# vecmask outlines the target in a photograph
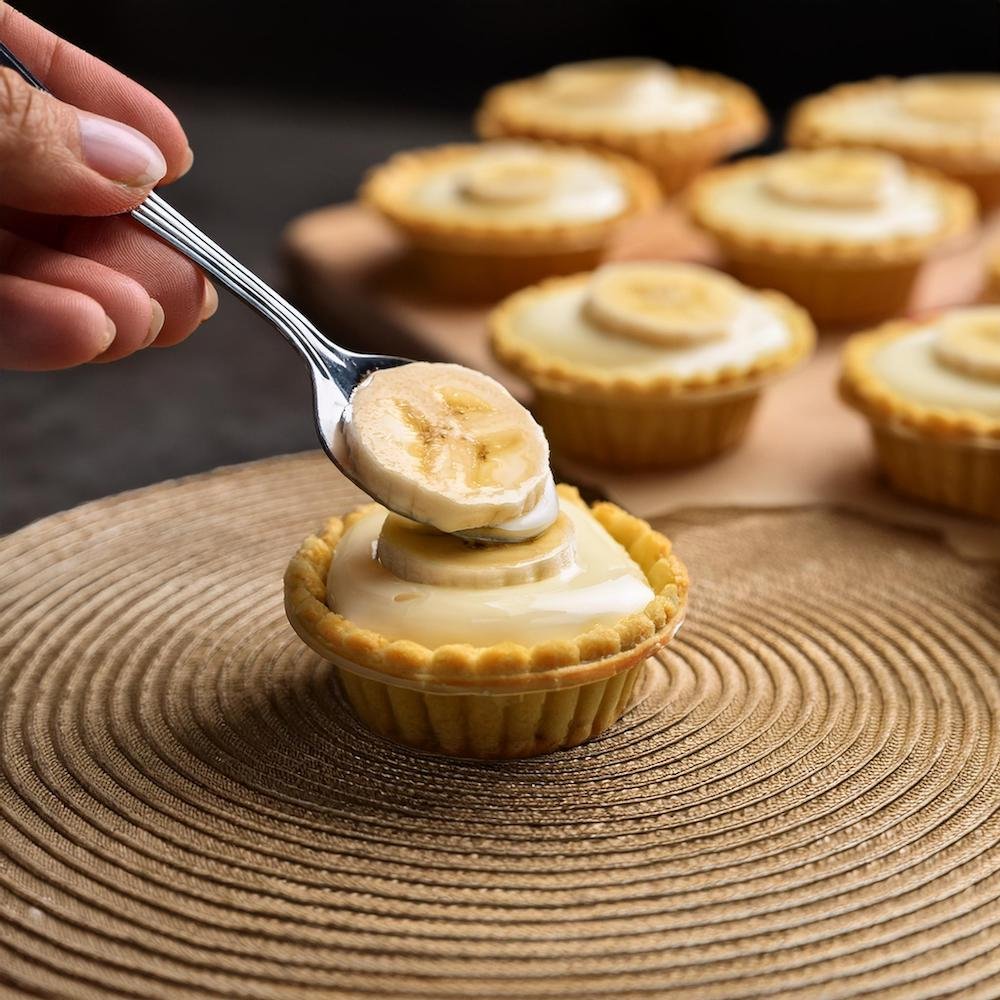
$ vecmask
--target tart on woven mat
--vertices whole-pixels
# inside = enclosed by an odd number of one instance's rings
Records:
[[[336,666],[348,700],[363,722],[385,737],[435,752],[481,758],[523,757],[579,744],[610,727],[629,707],[647,660],[673,637],[684,616],[688,584],[686,571],[665,537],[611,503],[585,504],[573,488],[562,486],[548,494],[548,447],[541,431],[521,405],[488,377],[454,365],[411,364],[381,372],[356,390],[351,406],[369,425],[351,441],[352,462],[359,468],[364,450],[366,474],[397,511],[421,517],[419,522],[373,503],[327,521],[318,534],[307,537],[285,571],[286,616],[301,639]],[[529,536],[515,542],[490,541],[484,534],[490,525],[532,518],[538,508],[546,515]],[[356,397],[371,393],[374,409]]]
[[[1000,518],[1000,306],[980,306],[946,312],[931,320],[893,322],[850,338],[845,349],[841,388],[842,397],[869,420],[879,460],[891,484],[901,492],[923,500],[990,517]]]
[[[802,147],[859,146],[890,150],[914,162],[930,166],[972,187],[985,209],[1000,203],[1000,74],[935,74],[901,79],[889,77],[841,85],[803,100],[792,111],[787,134],[790,145]]]
[[[764,386],[804,361],[814,348],[815,330],[807,314],[781,293],[752,291],[726,275],[699,265],[661,262],[634,262],[606,265],[592,273],[553,279],[515,294],[499,305],[490,316],[492,349],[499,361],[534,387],[534,410],[555,450],[593,464],[622,469],[664,468],[704,461],[740,443]]]
[[[369,172],[360,196],[400,230],[412,246],[411,262],[425,283],[439,293],[451,297],[494,298],[542,278],[597,265],[608,242],[621,223],[656,206],[660,200],[655,180],[641,165],[618,155],[536,142],[510,141],[451,145],[401,153]]]
[[[515,136],[587,144],[622,153],[647,165],[656,174],[664,194],[672,194],[684,187],[697,173],[733,153],[758,144],[768,132],[767,116],[751,88],[723,76],[688,68],[674,68],[658,60],[634,58],[589,61],[558,66],[538,76],[502,84],[487,93],[477,114],[477,126],[482,137]]]
[[[909,165],[893,154],[873,149],[791,150],[716,168],[694,181],[687,201],[694,222],[714,236],[733,273],[752,286],[778,288],[807,309],[818,323],[835,325],[883,319],[904,312],[921,266],[931,255],[970,233],[976,220],[976,205],[971,190],[935,172]]]

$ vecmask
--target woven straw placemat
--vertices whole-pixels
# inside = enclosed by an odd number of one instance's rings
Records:
[[[516,998],[927,997],[1000,995],[1000,578],[996,565],[964,561],[930,534],[893,528],[833,510],[691,512],[667,524],[695,579],[690,619],[661,662],[649,668],[641,702],[605,737],[574,750],[512,764],[453,761],[401,749],[369,735],[346,709],[326,666],[291,633],[281,610],[280,573],[302,534],[354,498],[322,457],[271,460],[105,500],[36,523],[0,542],[0,996],[199,998]]]

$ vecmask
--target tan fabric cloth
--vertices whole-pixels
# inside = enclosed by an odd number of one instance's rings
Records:
[[[933,537],[826,510],[690,511],[665,523],[694,578],[691,614],[677,642],[648,672],[641,702],[606,737],[574,750],[523,762],[484,764],[421,756],[370,736],[346,709],[326,666],[297,640],[282,615],[280,573],[304,533],[356,498],[324,458],[313,455],[268,461],[100,501],[31,525],[0,543],[0,996],[196,998],[635,998],[992,996],[1000,992],[1000,698],[995,671],[1000,643],[1000,578],[996,565],[964,561]]]

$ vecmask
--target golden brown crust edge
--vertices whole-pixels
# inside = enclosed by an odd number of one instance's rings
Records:
[[[831,105],[842,104],[878,91],[896,88],[901,78],[886,76],[866,81],[842,84],[803,99],[792,108],[786,130],[786,142],[791,146],[801,148],[815,148],[831,146],[846,146],[858,148],[875,147],[892,151],[908,159],[951,173],[986,173],[1000,171],[1000,135],[984,135],[963,140],[942,138],[937,140],[911,140],[897,136],[882,138],[876,141],[857,139],[817,120]]]
[[[752,232],[741,228],[738,222],[718,217],[712,207],[713,188],[742,173],[753,173],[768,161],[769,157],[750,157],[736,163],[714,168],[694,180],[687,193],[686,207],[695,224],[710,233],[729,256],[762,255],[816,261],[831,264],[854,266],[899,264],[923,259],[936,247],[970,232],[978,217],[977,201],[972,189],[933,170],[906,164],[908,172],[933,184],[940,193],[943,212],[940,226],[932,232],[919,235],[896,235],[875,241],[853,241],[845,238],[831,239],[800,238],[792,235]]]
[[[688,144],[713,152],[716,159],[755,145],[765,137],[769,128],[768,117],[755,92],[745,84],[725,76],[688,67],[678,67],[676,71],[681,80],[711,90],[722,99],[722,111],[718,118],[691,129],[669,128],[638,130],[623,128],[566,125],[560,128],[550,123],[540,124],[521,114],[511,97],[521,89],[538,85],[539,76],[500,84],[487,92],[476,114],[476,129],[483,138],[512,137],[531,137],[567,143],[580,143],[618,150],[641,161],[652,161],[684,154]]]
[[[345,660],[387,681],[432,690],[448,687],[458,692],[489,690],[501,694],[574,686],[609,677],[642,662],[670,640],[685,612],[689,582],[685,565],[672,553],[670,541],[642,521],[610,503],[600,502],[589,508],[596,519],[626,549],[645,574],[656,596],[643,611],[627,616],[614,627],[597,627],[572,640],[551,641],[528,647],[510,641],[482,648],[466,644],[451,644],[432,649],[408,640],[390,640],[378,633],[358,627],[326,605],[326,578],[333,552],[345,529],[371,505],[360,508],[343,518],[330,517],[319,534],[307,537],[285,570],[284,587],[286,615],[296,632],[313,650],[328,658]],[[559,485],[560,497],[586,508],[575,488]]]
[[[445,145],[401,152],[370,170],[358,192],[361,199],[406,233],[407,237],[420,246],[453,252],[531,254],[588,248],[602,245],[622,221],[655,208],[662,201],[657,181],[648,169],[627,157],[601,150],[586,150],[612,167],[623,181],[628,194],[628,203],[620,212],[608,218],[583,222],[546,220],[517,226],[497,226],[489,221],[451,217],[415,206],[402,196],[411,180],[428,166],[459,161],[479,146],[474,143]],[[542,147],[565,152],[565,146],[550,142],[538,142]]]
[[[623,397],[632,401],[737,389],[741,386],[756,387],[760,382],[787,372],[807,358],[816,344],[816,329],[808,313],[779,291],[747,289],[747,293],[762,298],[786,323],[791,334],[791,341],[785,348],[760,356],[748,365],[725,367],[714,373],[684,377],[666,374],[646,379],[613,374],[594,368],[586,368],[549,355],[535,348],[516,333],[515,314],[533,297],[546,295],[558,288],[589,281],[590,272],[566,277],[552,278],[513,294],[499,304],[489,316],[492,352],[501,363],[534,386],[545,391],[602,398]]]
[[[850,337],[844,349],[839,389],[843,400],[874,423],[881,425],[899,425],[931,438],[966,442],[988,439],[1000,441],[1000,420],[970,411],[956,411],[930,407],[907,400],[889,388],[872,372],[870,358],[880,347],[928,324],[924,321],[895,320]]]

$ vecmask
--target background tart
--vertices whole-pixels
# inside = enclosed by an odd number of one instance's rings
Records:
[[[724,76],[688,68],[674,68],[652,59],[617,59],[563,65],[537,76],[499,85],[487,93],[477,115],[477,127],[483,137],[520,136],[591,145],[620,152],[646,164],[657,175],[665,195],[679,191],[695,174],[730,154],[757,144],[767,133],[769,120],[751,88]]]
[[[936,168],[973,188],[984,205],[992,208],[1000,199],[1000,74],[940,74],[901,79],[889,77],[841,85],[803,100],[792,111],[786,137],[791,145],[812,148],[831,145],[875,147],[893,151],[914,162]]]
[[[669,467],[704,460],[740,442],[763,386],[803,361],[814,347],[815,329],[806,313],[780,293],[750,291],[729,277],[696,265],[656,263],[608,266],[595,273],[551,280],[513,295],[494,310],[490,318],[492,349],[498,360],[535,389],[534,409],[554,449],[592,463],[621,468]],[[706,335],[687,342],[653,344],[643,335],[624,333],[593,312],[593,293],[605,272],[629,274],[633,268],[642,276],[648,270],[699,282],[723,297],[725,310],[737,303],[720,336]],[[704,309],[694,313],[702,322]]]
[[[623,221],[654,207],[660,199],[654,178],[640,165],[616,154],[560,146],[556,144],[519,141],[452,145],[400,153],[371,171],[361,190],[361,197],[404,233],[415,251],[414,258],[434,288],[455,294],[488,295],[505,292],[552,274],[564,273],[597,263],[608,239]]]
[[[680,625],[686,606],[688,579],[684,564],[673,554],[669,540],[611,503],[596,503],[588,512],[637,564],[655,596],[644,609],[622,618],[614,627],[595,627],[572,639],[522,645],[515,631],[507,642],[481,647],[460,643],[430,647],[363,629],[330,608],[327,595],[327,575],[337,545],[356,520],[370,512],[369,506],[327,521],[320,533],[305,540],[285,571],[285,611],[295,631],[311,648],[337,664],[349,699],[363,719],[385,735],[434,750],[473,756],[523,756],[581,742],[612,723],[628,708],[628,696],[645,661],[670,639]],[[588,511],[574,489],[560,485],[560,499]],[[475,725],[495,727],[492,739],[469,735]]]
[[[733,273],[751,286],[779,288],[807,308],[817,322],[837,324],[884,318],[904,311],[921,264],[928,256],[970,231],[976,220],[976,202],[970,190],[936,172],[906,164],[893,154],[874,150],[834,149],[785,152],[716,168],[694,181],[687,202],[693,221],[714,236]]]
[[[891,483],[900,491],[918,498],[993,517],[1000,517],[1000,306],[983,306],[949,312],[930,320],[892,322],[851,338],[845,350],[840,388],[843,398],[870,422],[879,459]]]

